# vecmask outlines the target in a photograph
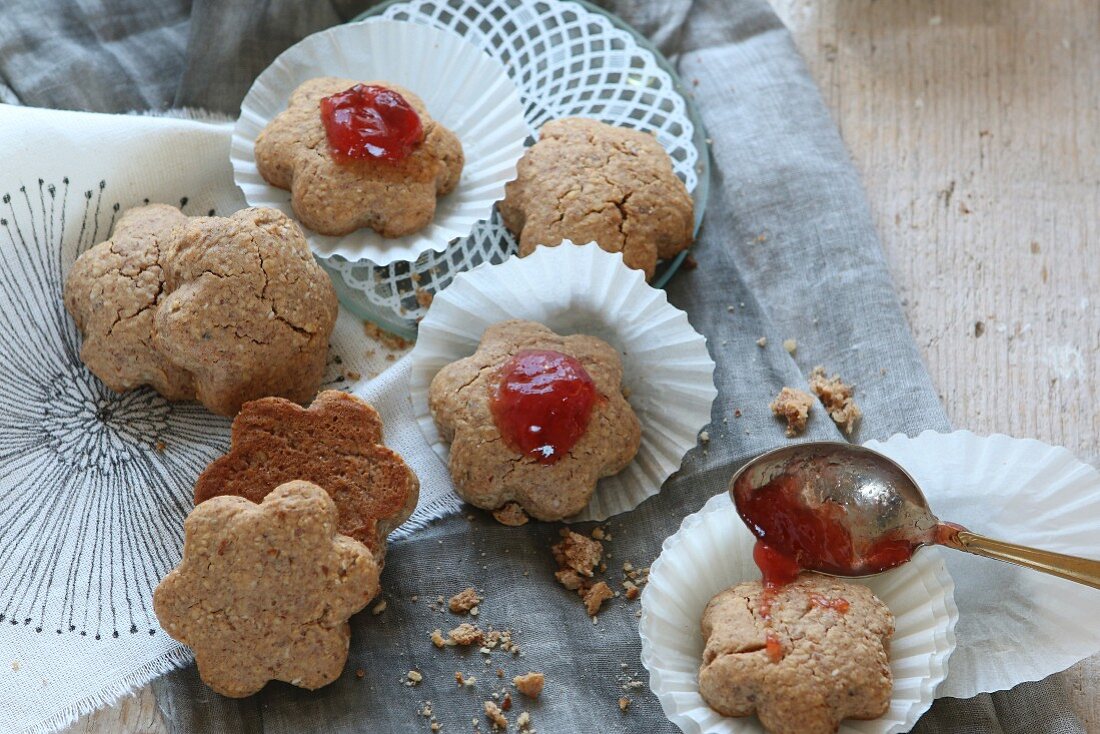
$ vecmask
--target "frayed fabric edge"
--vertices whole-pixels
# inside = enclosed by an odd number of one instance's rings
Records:
[[[83,716],[99,709],[110,706],[123,698],[133,694],[156,678],[188,664],[194,659],[190,650],[183,646],[177,646],[118,681],[72,704],[41,722],[29,728],[22,730],[21,734],[51,734],[73,723]]]

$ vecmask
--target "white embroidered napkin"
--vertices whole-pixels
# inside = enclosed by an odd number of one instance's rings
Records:
[[[149,389],[114,395],[78,361],[79,337],[61,302],[62,283],[76,255],[108,236],[119,213],[148,201],[180,205],[186,214],[228,214],[246,205],[233,182],[229,158],[231,123],[52,111],[0,105],[0,257],[0,549],[0,732],[51,731],[190,659],[189,653],[160,630],[151,608],[151,590],[180,557],[183,519],[190,509],[193,481],[204,466],[228,447],[229,423],[194,404],[169,404]],[[325,386],[351,390],[375,404],[385,422],[386,442],[404,456],[422,480],[418,512],[397,534],[459,507],[444,466],[420,434],[407,396],[408,361],[365,338],[361,322],[342,311],[334,336]]]

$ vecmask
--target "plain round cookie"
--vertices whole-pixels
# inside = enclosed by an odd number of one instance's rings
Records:
[[[445,366],[433,379],[429,388],[429,407],[442,437],[451,444],[449,467],[456,491],[467,502],[483,509],[497,510],[514,501],[531,517],[552,522],[577,514],[586,507],[600,478],[620,472],[635,456],[640,445],[641,425],[622,392],[622,365],[618,352],[606,342],[588,335],[561,336],[539,323],[512,319],[487,328],[474,355]],[[593,380],[602,399],[593,407],[588,427],[566,457],[548,465],[508,448],[495,424],[490,410],[491,394],[501,367],[517,352],[527,349],[551,349],[577,358]]]
[[[889,707],[893,685],[888,656],[889,640],[894,630],[893,616],[887,607],[865,586],[806,572],[792,583],[776,590],[770,603],[771,619],[767,622],[761,615],[761,597],[765,590],[759,581],[741,583],[716,595],[707,605],[701,621],[705,649],[699,675],[699,692],[710,707],[725,716],[740,717],[756,713],[766,730],[775,734],[832,734],[844,718],[871,719],[881,716]],[[780,659],[774,662],[768,652],[767,637],[770,630],[780,645]],[[845,612],[835,608],[842,599],[848,606]]]
[[[275,117],[260,133],[255,144],[255,159],[259,172],[268,183],[291,192],[291,204],[296,216],[306,227],[323,235],[343,236],[365,226],[388,238],[410,235],[428,225],[434,217],[437,197],[450,193],[457,186],[464,163],[463,149],[457,136],[430,116],[426,107],[417,94],[397,85],[381,81],[366,82],[323,76],[305,81],[292,92],[287,109]],[[386,87],[401,94],[420,116],[424,134],[423,142],[407,157],[398,161],[352,160],[339,162],[332,156],[320,111],[320,99],[344,91],[359,83]]]
[[[658,259],[670,259],[692,243],[694,220],[693,201],[682,181],[675,175],[668,154],[651,134],[583,118],[563,118],[546,123],[540,131],[540,137],[518,163],[517,178],[506,186],[506,196],[498,206],[506,227],[518,238],[520,256],[530,254],[539,245],[557,245],[567,239],[576,243],[597,242],[603,250],[622,253],[626,266],[644,271],[648,280],[653,275]]]

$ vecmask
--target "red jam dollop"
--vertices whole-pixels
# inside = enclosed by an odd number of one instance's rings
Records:
[[[586,431],[592,411],[599,397],[595,383],[577,359],[554,350],[523,350],[513,356],[501,369],[498,382],[491,396],[490,408],[495,424],[510,447],[518,452],[532,456],[542,464],[552,464],[566,455]]]
[[[376,159],[399,161],[407,157],[422,142],[424,133],[419,115],[401,94],[382,86],[357,84],[349,89],[322,99],[320,103],[321,115],[331,151],[337,160]]]

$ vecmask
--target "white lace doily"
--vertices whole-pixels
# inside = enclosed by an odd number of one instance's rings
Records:
[[[667,62],[644,39],[601,12],[574,2],[556,0],[410,0],[383,6],[374,11],[387,18],[428,24],[456,32],[502,63],[519,90],[528,125],[535,131],[548,120],[570,116],[582,116],[653,132],[669,154],[675,170],[695,197],[696,225],[702,218],[709,167],[702,127]],[[335,257],[321,262],[335,282],[342,303],[354,313],[410,339],[433,294],[450,284],[454,274],[485,262],[500,263],[515,251],[515,242],[494,211],[492,218],[476,225],[470,235],[451,243],[444,252],[426,252],[415,261],[377,267],[368,261],[352,262]],[[679,258],[659,269],[653,284],[661,287],[679,263]]]

